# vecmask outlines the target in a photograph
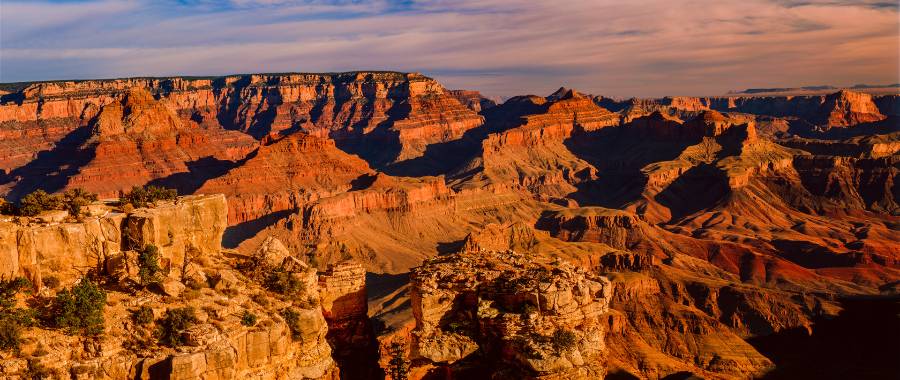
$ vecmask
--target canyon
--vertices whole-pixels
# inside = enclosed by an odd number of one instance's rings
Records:
[[[841,90],[821,95],[752,95],[616,99],[563,88],[547,96],[523,95],[500,102],[470,90],[449,90],[433,79],[417,73],[352,72],[325,74],[261,74],[214,77],[138,78],[5,84],[0,100],[0,193],[12,204],[39,188],[51,193],[80,188],[100,195],[81,220],[50,215],[0,217],[0,278],[27,277],[34,297],[51,297],[91,272],[108,290],[104,335],[85,339],[57,329],[27,328],[20,353],[0,351],[0,378],[16,378],[36,365],[79,379],[170,378],[184,379],[279,378],[365,379],[401,377],[414,379],[499,378],[778,378],[804,362],[765,343],[788,336],[820,337],[832,321],[843,321],[859,299],[896,304],[900,288],[900,95]],[[147,306],[159,320],[171,309],[193,305],[199,322],[184,334],[187,344],[175,348],[147,343],[153,332],[129,317],[136,308]],[[114,198],[138,185],[177,188],[181,198],[126,210]],[[165,275],[157,288],[136,290],[138,252],[147,245],[157,246]],[[290,296],[271,291],[265,273],[287,273],[303,286]],[[874,334],[868,352],[900,353],[890,336]],[[822,366],[856,368],[862,360],[849,357]],[[882,362],[872,367],[875,379],[897,369]],[[252,326],[241,324],[244,311],[258,317]]]

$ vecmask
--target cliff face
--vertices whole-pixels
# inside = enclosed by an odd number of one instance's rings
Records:
[[[137,209],[124,220],[122,233],[126,238],[125,248],[138,249],[149,244],[159,247],[162,256],[171,260],[172,265],[178,266],[184,264],[185,258],[191,256],[206,256],[216,254],[221,250],[222,237],[227,226],[227,205],[225,196],[219,195],[197,196],[187,203],[179,200],[172,204],[166,204],[150,209]]]
[[[221,248],[221,241],[226,225],[227,206],[224,196],[220,195],[183,197],[174,202],[164,203],[151,209],[138,209],[130,214],[124,214],[109,207],[99,205],[95,206],[97,215],[79,223],[43,223],[33,220],[23,222],[3,221],[1,227],[4,270],[0,273],[0,277],[26,276],[39,288],[42,283],[41,279],[50,276],[63,280],[73,280],[90,269],[102,267],[105,262],[127,250],[141,248],[148,243],[159,247],[162,258],[175,267],[183,263],[186,253],[203,256],[217,254]]]
[[[606,348],[603,343],[606,329],[600,317],[606,312],[612,295],[609,280],[589,274],[564,264],[544,266],[523,255],[485,251],[476,253],[458,254],[435,259],[414,270],[411,276],[411,303],[417,327],[413,330],[412,359],[424,359],[426,365],[440,367],[450,366],[464,358],[475,362],[480,371],[504,378],[596,378],[604,376]]]
[[[634,215],[625,211],[613,210],[596,207],[583,207],[581,208],[570,209],[547,215],[538,225],[550,231],[553,236],[563,240],[572,241],[590,241],[603,243],[617,249],[626,250],[633,249],[645,239],[650,238],[653,234],[649,225]]]
[[[669,373],[688,372],[701,376],[732,378],[745,378],[759,376],[772,368],[772,363],[731,329],[727,324],[729,320],[739,320],[748,316],[730,314],[726,316],[717,316],[719,304],[728,311],[752,309],[752,304],[717,298],[719,290],[706,282],[682,283],[652,271],[639,273],[625,272],[611,274],[615,294],[608,320],[610,330],[606,337],[609,350],[609,366],[623,372],[651,378]],[[776,313],[799,312],[794,305],[794,309],[773,312],[769,310],[753,317],[765,318],[780,324],[781,315]],[[660,328],[661,324],[667,326],[665,334]],[[674,268],[665,268],[670,272],[679,272]]]
[[[440,84],[422,75],[387,72],[358,72],[338,74],[322,74],[244,75],[205,79],[170,78],[38,83],[29,86],[17,94],[5,96],[0,108],[0,122],[41,123],[51,120],[59,120],[71,124],[90,119],[101,109],[127,97],[132,88],[145,89],[157,98],[166,111],[203,125],[243,131],[258,138],[272,132],[299,130],[321,136],[331,136],[350,145],[356,144],[356,140],[366,138],[397,146],[412,158],[422,146],[454,138],[467,129],[479,125],[481,118],[447,94]],[[392,160],[398,157],[383,157]]]

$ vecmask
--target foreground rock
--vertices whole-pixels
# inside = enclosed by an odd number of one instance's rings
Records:
[[[251,275],[240,270],[247,258],[233,259],[222,254],[221,239],[226,226],[227,204],[223,195],[183,197],[126,214],[113,207],[100,204],[90,206],[107,212],[78,223],[48,223],[28,220],[0,222],[3,278],[25,276],[35,285],[34,297],[27,304],[39,308],[64,287],[69,288],[86,275],[105,289],[107,297],[103,313],[103,333],[96,336],[67,335],[63,329],[33,327],[23,329],[20,350],[0,350],[0,379],[17,379],[41,371],[54,378],[103,379],[337,379],[339,371],[327,338],[329,326],[322,308],[322,297],[328,302],[328,320],[346,320],[365,313],[365,309],[341,297],[355,290],[365,298],[364,277],[353,277],[347,287],[327,279],[320,290],[317,271],[296,258],[276,240],[271,240],[255,255],[268,271],[283,273],[292,278],[298,290],[278,295]],[[139,253],[133,250],[150,245],[158,248],[159,271],[147,286],[139,275]],[[177,310],[193,315],[183,331],[175,331],[177,344],[159,338],[165,313]],[[135,317],[139,309],[149,313],[143,322]],[[26,308],[24,297],[16,302]],[[336,277],[333,270],[325,278]]]
[[[523,255],[512,252],[483,251],[450,255],[429,260],[411,274],[411,300],[416,326],[412,333],[411,357],[418,367],[446,368],[463,376],[468,371],[484,371],[500,378],[560,378],[579,379],[602,378],[605,372],[605,354],[604,337],[606,329],[601,317],[607,312],[612,293],[609,281],[561,263],[537,262]]]
[[[227,206],[225,197],[220,195],[182,197],[174,201],[164,202],[151,208],[137,209],[130,213],[124,213],[116,208],[101,204],[91,206],[98,215],[88,217],[82,222],[75,223],[57,222],[44,223],[41,218],[18,218],[6,217],[7,221],[0,221],[0,277],[26,276],[37,288],[41,286],[42,278],[53,277],[64,282],[72,281],[91,270],[122,264],[127,251],[140,249],[149,244],[157,246],[167,270],[175,271],[183,266],[190,256],[205,257],[218,254],[221,249],[221,240],[226,227]]]

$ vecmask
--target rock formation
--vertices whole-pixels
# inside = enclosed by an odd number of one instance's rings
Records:
[[[495,100],[485,97],[477,91],[465,90],[450,90],[449,95],[453,96],[461,103],[475,112],[480,112],[498,105]]]
[[[412,360],[424,359],[429,366],[453,368],[454,363],[468,362],[476,368],[469,371],[485,371],[495,378],[601,378],[605,372],[605,356],[604,335],[606,330],[602,317],[607,312],[612,290],[608,280],[560,263],[538,263],[520,253],[484,251],[476,253],[463,253],[432,259],[413,271],[411,278],[411,303],[417,326],[412,333]],[[457,370],[465,377],[465,365]]]
[[[229,195],[229,224],[236,224],[250,221],[286,210],[294,210],[320,198],[343,193],[353,188],[353,182],[359,178],[374,174],[365,161],[337,149],[332,140],[299,133],[283,137],[273,136],[263,139],[256,150],[238,165],[219,176],[207,181],[196,191],[202,193],[223,193]]]
[[[366,269],[361,265],[350,260],[328,266],[327,270],[319,274],[319,288],[323,315],[328,323],[328,339],[334,349],[334,355],[341,365],[346,376],[358,378],[370,378],[375,376],[374,370],[376,366],[377,355],[371,322],[368,317],[366,282]]]
[[[198,378],[231,379],[249,376],[265,379],[338,379],[338,370],[326,338],[329,329],[321,307],[319,281],[316,271],[302,263],[289,267],[285,265],[296,260],[276,241],[271,241],[256,254],[266,265],[278,263],[275,267],[288,268],[303,286],[302,291],[287,298],[274,298],[238,271],[221,252],[221,239],[226,226],[227,204],[223,195],[185,197],[125,214],[110,206],[102,204],[91,205],[91,216],[78,223],[38,222],[34,220],[4,221],[1,228],[4,244],[2,277],[26,276],[44,297],[79,281],[86,275],[101,279],[109,287],[102,335],[84,338],[65,334],[59,329],[28,328],[23,333],[22,353],[29,353],[32,359],[26,360],[24,356],[0,354],[0,375],[14,379],[38,368],[55,376],[104,379],[149,378],[193,379]],[[182,344],[171,348],[158,343],[151,327],[133,318],[132,314],[140,307],[151,311],[153,319],[164,318],[165,313],[189,305],[195,316],[193,325],[180,333]],[[136,294],[123,291],[144,280],[138,278],[139,259],[134,251],[128,249],[148,245],[158,246],[161,274],[157,281]],[[347,310],[336,308],[333,296],[344,289],[326,280],[321,293],[329,303],[329,319],[341,319]],[[289,317],[281,310],[294,310]]]
[[[0,273],[0,277],[23,276],[30,279],[35,286],[40,287],[42,278],[49,276],[72,280],[91,269],[103,267],[109,260],[118,261],[124,250],[139,249],[150,243],[159,247],[162,258],[174,268],[184,264],[186,255],[204,256],[218,254],[226,225],[227,206],[223,195],[182,197],[175,201],[161,204],[151,209],[138,209],[131,213],[125,214],[109,206],[99,205],[93,208],[96,215],[78,223],[44,223],[26,218],[17,221],[9,220],[1,222],[3,269]]]
[[[0,216],[0,275],[29,277],[41,297],[50,297],[88,272],[107,277],[111,290],[107,334],[87,355],[83,339],[40,328],[26,331],[25,355],[38,354],[37,339],[58,341],[41,362],[63,371],[106,370],[108,378],[169,376],[219,378],[335,377],[367,378],[394,359],[393,343],[407,342],[403,357],[412,354],[412,377],[479,374],[491,358],[499,375],[553,378],[625,374],[652,379],[686,372],[708,378],[752,378],[792,360],[758,343],[821,327],[817,320],[838,317],[844,298],[896,293],[900,257],[897,228],[900,133],[897,94],[876,95],[844,90],[822,95],[736,94],[723,97],[675,97],[619,100],[563,88],[547,96],[515,96],[497,105],[474,91],[449,91],[432,79],[415,73],[357,72],[332,74],[265,74],[202,78],[150,78],[17,84],[0,96],[0,191],[13,205],[0,204],[5,213],[35,188],[54,193],[81,187],[107,198],[138,184],[174,187],[187,197],[128,212],[107,201],[89,206],[83,222],[72,223],[64,210],[31,217]],[[167,310],[194,303],[199,322],[184,348],[161,346],[153,352],[120,346],[150,332],[127,318],[141,304],[151,308],[157,321]],[[502,280],[552,298],[543,285],[526,280],[541,273],[554,273],[554,306],[491,293]],[[146,287],[136,285],[138,248],[157,245],[166,280]],[[297,295],[276,294],[262,273],[286,274],[306,285]],[[4,352],[1,367],[10,376],[30,367],[21,357]],[[556,350],[547,338],[570,328],[576,344],[571,350]],[[596,286],[615,290],[610,302],[581,297]],[[240,324],[244,310],[258,317],[254,326]],[[552,314],[524,313],[532,306]]]

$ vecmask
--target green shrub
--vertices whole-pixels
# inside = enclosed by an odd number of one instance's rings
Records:
[[[8,279],[0,279],[0,311],[4,312],[15,306],[15,297],[20,291],[29,289],[32,285],[28,279],[21,277],[16,278]]]
[[[0,350],[13,351],[18,351],[21,344],[21,327],[18,322],[12,318],[5,316],[0,317]]]
[[[163,200],[174,200],[177,196],[177,190],[154,186],[142,187],[138,186],[134,186],[130,192],[122,194],[120,197],[120,205],[130,204],[135,208],[146,207],[151,203]]]
[[[292,308],[284,308],[281,313],[284,319],[292,334],[292,338],[299,338],[302,333],[302,329],[300,325],[300,316],[298,312]]]
[[[311,309],[315,308],[319,306],[319,299],[312,295],[305,297],[300,297],[294,300],[295,301],[295,305],[303,309]]]
[[[6,310],[6,317],[10,318],[23,327],[32,327],[38,325],[38,318],[36,310],[29,308],[15,308]]]
[[[19,215],[17,208],[15,204],[7,201],[6,199],[0,198],[0,215]]]
[[[83,335],[96,335],[102,333],[104,321],[103,313],[106,301],[106,293],[86,277],[70,290],[65,289],[58,293],[54,303],[54,321],[57,327],[64,328],[70,333],[79,333]]]
[[[16,295],[22,291],[28,291],[31,286],[30,281],[21,277],[10,279],[0,279],[0,350],[7,350],[18,351],[20,346],[20,337],[22,328],[35,325],[35,311],[29,308],[16,308]]]
[[[51,289],[55,289],[60,286],[60,281],[57,277],[53,276],[49,276],[47,277],[42,279],[43,285]]]
[[[267,296],[261,292],[255,294],[251,296],[251,300],[261,306],[265,307],[269,305],[269,300]]]
[[[257,316],[251,312],[247,310],[245,310],[242,316],[241,320],[241,324],[245,326],[251,327],[256,325],[257,321]]]
[[[265,281],[265,286],[270,290],[285,295],[292,296],[300,294],[306,291],[305,283],[292,273],[280,269],[276,269],[269,274]]]
[[[537,307],[531,304],[532,303],[525,302],[527,303],[523,303],[521,308],[522,314],[527,314],[525,315],[531,314],[538,311]]]
[[[160,344],[166,345],[172,347],[176,347],[184,344],[184,340],[182,334],[189,328],[198,322],[193,307],[184,307],[167,310],[165,316],[157,322],[159,339]]]
[[[408,378],[409,368],[409,362],[406,358],[406,344],[399,342],[392,342],[389,349],[389,354],[390,358],[388,365],[388,371],[393,380],[405,380]]]
[[[555,332],[552,337],[552,342],[554,346],[557,351],[566,351],[574,348],[577,342],[577,337],[575,333],[571,331],[562,329]]]
[[[159,250],[155,245],[148,244],[139,252],[138,259],[138,265],[139,269],[138,273],[141,285],[145,286],[158,280],[162,270],[159,263]]]
[[[81,188],[75,188],[66,191],[62,196],[62,205],[67,212],[73,217],[77,218],[81,218],[81,208],[93,202],[97,201],[98,197],[97,194],[88,192]]]
[[[26,372],[22,378],[24,379],[35,380],[51,379],[55,378],[55,373],[49,369],[45,367],[41,362],[36,359],[28,359],[28,366]]]
[[[51,210],[62,209],[62,197],[49,194],[43,190],[37,190],[27,195],[26,195],[19,201],[18,210],[19,215],[26,216],[35,216],[44,211]]]
[[[143,305],[133,312],[132,317],[135,323],[142,325],[148,325],[153,322],[153,312],[151,307]]]

